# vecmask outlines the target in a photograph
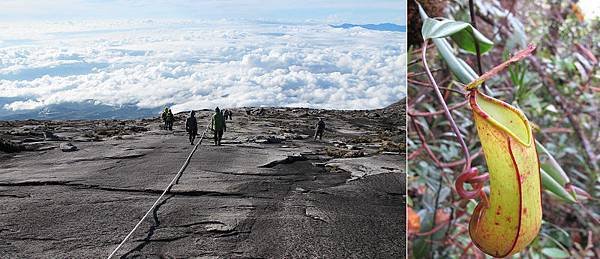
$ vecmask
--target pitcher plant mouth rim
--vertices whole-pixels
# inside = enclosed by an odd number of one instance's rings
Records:
[[[531,126],[529,121],[523,112],[515,107],[507,103],[489,96],[485,94],[478,90],[472,90],[469,94],[469,101],[470,105],[474,112],[475,112],[493,125],[509,135],[520,143],[528,147],[533,144],[532,137]],[[504,107],[515,113],[526,127],[527,139],[525,140],[518,136],[511,130],[507,127],[498,121],[481,107],[479,105],[477,101],[478,96],[496,105],[499,105]]]

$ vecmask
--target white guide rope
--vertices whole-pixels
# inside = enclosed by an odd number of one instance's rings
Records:
[[[185,170],[190,162],[191,158],[202,142],[209,128],[208,129],[208,125],[198,142],[190,153],[185,162],[181,168],[173,179],[152,206],[135,226],[123,240],[113,251],[107,258],[109,259],[112,258],[121,247],[130,237],[153,210],[164,196],[171,188],[175,182],[178,182],[180,176]]]

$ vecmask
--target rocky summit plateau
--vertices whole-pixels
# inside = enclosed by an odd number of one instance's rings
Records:
[[[383,109],[355,111],[324,110],[301,108],[233,108],[233,120],[229,120],[222,146],[214,146],[210,130],[198,148],[180,179],[116,254],[116,258],[403,258],[405,254],[405,132],[404,101]],[[49,120],[0,121],[0,258],[106,258],[126,236],[153,204],[176,174],[193,148],[189,143],[184,128],[186,113],[178,113],[173,131],[163,130],[159,117],[136,120]],[[318,118],[324,118],[327,128],[322,140],[313,140],[313,130]],[[212,110],[197,111],[200,135],[209,122]]]

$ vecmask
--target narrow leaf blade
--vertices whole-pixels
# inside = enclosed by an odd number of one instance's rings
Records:
[[[545,171],[545,170],[541,169],[542,183],[544,189],[554,194],[562,200],[567,202],[570,203],[575,203],[576,201],[572,194],[570,193]]]

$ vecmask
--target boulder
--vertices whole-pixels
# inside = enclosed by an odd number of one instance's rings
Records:
[[[344,158],[351,158],[364,157],[365,155],[366,154],[362,151],[354,150],[349,152],[348,152],[343,155]]]
[[[284,139],[289,140],[301,140],[306,139],[311,136],[305,134],[289,133],[284,133],[283,136]]]
[[[77,151],[78,149],[77,147],[70,143],[61,143],[60,146],[61,151],[66,152],[70,152]]]
[[[282,142],[286,139],[284,137],[274,136],[268,136],[267,139],[268,143],[271,144],[277,144]]]
[[[348,144],[346,146],[348,150],[362,150],[363,148],[356,145],[352,145]]]

